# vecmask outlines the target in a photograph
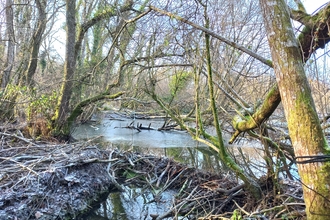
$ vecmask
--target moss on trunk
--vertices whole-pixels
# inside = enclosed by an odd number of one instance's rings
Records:
[[[302,158],[308,156],[314,157],[328,155],[329,149],[318,118],[308,82],[304,69],[300,51],[299,45],[294,35],[287,7],[283,0],[274,0],[270,5],[268,0],[260,0],[267,31],[268,35],[268,39],[271,49],[275,72],[288,125],[290,136],[298,162]],[[330,162],[324,162],[320,161],[314,162],[309,162],[298,164],[298,170],[303,184],[304,198],[306,205],[307,219],[328,219],[330,215],[330,203],[328,202],[330,198],[329,190],[330,174]]]
[[[119,92],[110,96],[109,92],[105,92],[105,93],[100,94],[85,100],[77,104],[67,119],[65,124],[59,129],[60,128],[55,128],[54,133],[55,131],[55,135],[66,136],[68,136],[70,133],[70,129],[73,123],[74,123],[78,116],[82,114],[83,110],[84,107],[92,103],[106,99],[114,99],[124,94],[124,92]]]

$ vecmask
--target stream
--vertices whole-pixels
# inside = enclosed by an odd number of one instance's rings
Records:
[[[169,157],[179,162],[198,168],[210,171],[215,171],[224,169],[220,162],[211,153],[205,145],[193,140],[187,132],[175,130],[165,131],[157,131],[164,123],[163,119],[135,119],[116,117],[98,119],[92,122],[82,124],[74,128],[72,135],[76,140],[88,140],[95,139],[102,145],[107,146],[111,145],[122,150],[131,150],[143,153]],[[153,218],[149,215],[164,213],[171,204],[176,192],[169,190],[162,192],[160,196],[155,188],[153,191],[137,188],[133,188],[127,187],[127,191],[123,193],[114,192],[109,194],[108,198],[100,204],[100,206],[88,215],[85,219],[114,219],[125,220],[144,219],[148,220]],[[260,176],[265,173],[263,155],[260,144],[253,142],[241,141],[239,145],[227,145],[228,151],[235,155],[235,159],[243,162],[256,164],[253,171],[254,175]],[[136,126],[141,123],[144,127],[150,126],[154,130],[140,130],[127,128],[130,124]],[[225,139],[229,139],[229,134],[224,136]]]

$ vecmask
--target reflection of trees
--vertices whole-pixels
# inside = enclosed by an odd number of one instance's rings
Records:
[[[112,214],[113,212],[112,218],[116,219],[120,219],[124,220],[128,219],[125,213],[126,213],[125,209],[122,202],[121,195],[120,193],[110,193],[109,196],[109,201],[111,202],[112,208]]]

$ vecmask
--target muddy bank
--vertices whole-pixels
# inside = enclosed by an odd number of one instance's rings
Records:
[[[151,155],[144,155],[132,152],[122,152],[115,149],[110,146],[106,149],[101,149],[89,142],[70,144],[52,144],[32,141],[16,135],[4,133],[0,133],[3,143],[0,152],[0,219],[82,219],[81,214],[87,213],[99,198],[104,198],[110,191],[126,191],[125,186],[147,187],[158,190],[159,194],[168,189],[176,190],[177,194],[173,200],[172,206],[165,213],[153,213],[145,219],[162,219],[176,215],[187,215],[191,220],[200,217],[207,219],[211,216],[218,218],[225,217],[229,218],[233,215],[235,210],[240,210],[241,216],[264,216],[266,212],[270,217],[269,207],[278,206],[272,213],[291,214],[296,210],[298,217],[303,216],[303,205],[300,200],[301,196],[298,186],[294,186],[290,183],[286,185],[286,191],[279,200],[267,195],[272,190],[270,184],[264,184],[265,197],[261,207],[260,201],[256,203],[244,189],[244,185],[238,183],[231,174],[210,173],[178,163],[168,158]],[[289,209],[285,201],[290,201]],[[296,201],[295,206],[292,201]],[[253,211],[258,208],[258,212]]]

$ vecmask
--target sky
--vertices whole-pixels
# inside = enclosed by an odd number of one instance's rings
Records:
[[[326,3],[330,1],[328,0],[301,0],[303,3],[308,13],[312,13],[316,10],[321,6]]]
[[[62,60],[64,60],[65,48],[65,31],[59,27],[63,25],[63,22],[57,24],[60,25],[56,28],[58,28],[57,33],[55,37],[57,40],[57,42],[55,42],[56,46],[56,49]],[[330,1],[330,0],[301,0],[303,3],[308,13],[312,13],[324,4]],[[63,16],[63,21],[65,18],[63,14]],[[0,4],[1,2],[1,0],[0,0]]]

